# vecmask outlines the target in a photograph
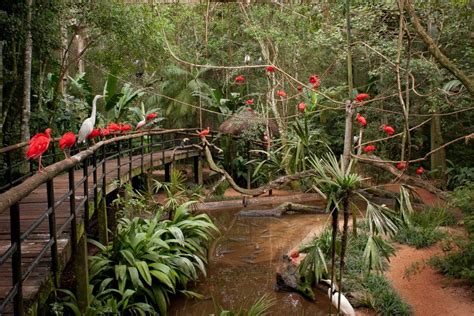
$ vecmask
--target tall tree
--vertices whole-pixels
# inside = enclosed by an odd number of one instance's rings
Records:
[[[31,113],[31,76],[32,54],[32,45],[33,47],[31,30],[32,18],[32,0],[26,0],[26,32],[24,53],[23,90],[23,99],[21,120],[20,135],[20,141],[23,142],[30,140],[30,134],[29,125]]]

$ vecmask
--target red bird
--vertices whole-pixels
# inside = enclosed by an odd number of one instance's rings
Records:
[[[204,138],[208,135],[210,131],[210,127],[206,127],[208,128],[198,133],[200,137],[200,138]]]
[[[306,105],[304,104],[306,103],[302,102],[298,104],[298,111],[300,112],[304,112],[305,110]]]
[[[156,112],[152,112],[154,113],[151,113],[147,115],[146,116],[146,121],[150,121],[156,118],[158,115]]]
[[[121,131],[121,128],[119,124],[115,123],[109,123],[107,127],[108,131],[113,134],[117,132]]]
[[[91,133],[87,136],[87,139],[93,139],[100,136],[101,132],[100,134],[100,129],[93,129]]]
[[[275,72],[275,67],[271,66],[268,66],[266,69],[266,71],[272,73],[270,72]]]
[[[356,120],[360,123],[361,127],[366,127],[367,123],[366,119],[358,113],[357,112]]]
[[[369,98],[370,97],[369,94],[364,93],[360,93],[356,95],[355,100],[355,101],[360,102],[364,101],[364,100]]]
[[[367,145],[369,146],[365,146],[363,149],[364,152],[366,153],[370,153],[374,151],[376,150],[374,149],[376,149],[374,145]]]
[[[100,131],[100,136],[103,137],[104,137],[110,134],[110,133],[109,129],[105,128],[101,128]]]
[[[282,97],[282,98],[287,96],[286,92],[282,90],[278,90],[277,93],[278,96]]]
[[[309,80],[312,85],[313,85],[313,89],[317,90],[320,86],[320,80],[319,76],[315,75],[311,75],[313,76],[310,76]]]
[[[386,124],[382,125],[382,128],[385,133],[390,136],[392,136],[395,132],[394,128],[388,125],[384,125]]]
[[[64,152],[66,159],[70,157],[70,148],[74,145],[76,141],[76,137],[74,133],[72,132],[67,132],[60,138],[59,143],[59,145],[60,149]]]
[[[243,75],[238,75],[237,77],[236,75],[235,82],[238,83],[244,83],[245,81],[245,79]]]
[[[406,169],[406,163],[404,162],[400,162],[396,164],[396,168],[399,170],[403,170]]]
[[[248,105],[253,105],[254,103],[254,99],[249,99],[245,101],[245,104]]]
[[[120,126],[120,130],[124,133],[131,130],[132,128],[133,127],[129,124],[124,124]]]
[[[304,88],[300,85],[299,86],[298,84],[297,89],[300,93],[303,89]]]
[[[47,150],[49,146],[51,139],[51,129],[47,128],[44,133],[39,133],[35,135],[31,138],[29,142],[29,146],[26,155],[26,159],[38,159],[39,166],[38,171],[41,172],[43,168],[41,161],[42,156]]]
[[[418,175],[422,175],[424,172],[424,168],[421,166],[419,166],[416,171],[417,176]]]
[[[295,250],[291,252],[290,257],[293,259],[295,259],[299,257],[299,252],[296,250]]]

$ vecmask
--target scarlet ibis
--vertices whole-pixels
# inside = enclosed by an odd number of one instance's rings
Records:
[[[306,103],[302,102],[298,104],[298,111],[300,112],[304,112],[305,110],[306,105],[304,104]]]
[[[122,124],[124,125],[120,125],[120,129],[123,133],[127,133],[126,132],[131,130],[132,128],[133,127],[129,124]]]
[[[360,102],[364,101],[364,100],[369,98],[370,97],[369,94],[364,93],[360,93],[356,95],[355,100],[355,101]]]
[[[298,84],[297,89],[300,93],[303,89],[304,88],[300,85],[299,86]]]
[[[366,118],[361,115],[359,114],[361,113],[357,113],[356,120],[360,123],[361,127],[366,127],[367,123]]]
[[[27,150],[26,157],[28,159],[38,159],[39,166],[38,171],[42,171],[43,167],[41,162],[42,156],[47,150],[49,146],[51,139],[51,129],[47,128],[44,133],[38,133],[31,138],[29,142],[29,146]]]
[[[290,255],[291,258],[294,259],[299,257],[299,252],[296,250],[295,250],[291,252]]]
[[[311,75],[309,80],[315,90],[319,88],[320,86],[320,80],[319,76],[315,75]]]
[[[254,103],[254,99],[249,99],[245,101],[245,104],[248,105],[253,105]]]
[[[392,136],[395,132],[394,128],[391,126],[389,125],[385,125],[385,124],[381,126],[383,130],[387,135]]]
[[[282,90],[278,90],[277,93],[278,96],[282,97],[282,98],[287,96],[286,92]]]
[[[113,134],[118,132],[121,131],[121,126],[119,124],[115,123],[109,123],[107,127],[108,131]]]
[[[110,131],[106,128],[101,128],[100,131],[100,136],[103,137],[104,137],[110,134]]]
[[[244,83],[245,81],[245,79],[243,75],[238,75],[237,77],[236,75],[235,82],[238,83]]]
[[[266,71],[272,73],[270,72],[275,72],[275,67],[271,66],[268,66],[266,69]]]
[[[146,120],[147,122],[152,120],[156,118],[159,115],[155,112],[151,113],[147,115],[146,116]]]
[[[87,139],[93,139],[100,136],[101,132],[100,134],[100,129],[93,129],[91,133],[87,136]]]
[[[376,150],[374,149],[376,149],[374,145],[370,145],[363,147],[363,151],[366,153],[370,153],[374,151]]]
[[[66,158],[69,158],[70,156],[70,148],[74,145],[76,141],[76,137],[74,133],[72,132],[67,132],[60,138],[59,143],[60,149],[63,150],[64,153]]]
[[[344,315],[354,316],[356,315],[354,310],[348,299],[341,293],[338,290],[334,284],[332,284],[331,280],[327,280],[323,279],[321,281],[329,285],[330,286],[328,290],[328,296],[332,303],[334,307],[338,308],[339,304],[339,296],[340,298],[340,312]]]
[[[403,170],[406,169],[406,163],[404,162],[400,162],[396,164],[396,168],[399,170]]]
[[[421,166],[419,166],[416,171],[417,176],[418,175],[422,175],[424,172],[424,168]]]
[[[200,138],[204,138],[208,135],[210,131],[210,127],[207,127],[207,129],[203,130],[200,132],[199,133]]]
[[[96,119],[96,104],[99,98],[104,97],[101,95],[96,95],[94,99],[93,98],[91,118],[90,117],[85,120],[84,121],[81,126],[78,134],[78,138],[77,142],[80,143],[86,142],[85,141],[87,137],[90,133],[91,133],[94,128],[95,123]]]

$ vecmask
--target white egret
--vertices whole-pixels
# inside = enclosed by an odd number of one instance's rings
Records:
[[[92,131],[94,129],[96,118],[96,104],[98,99],[104,96],[100,95],[96,95],[93,101],[92,106],[92,112],[90,117],[85,120],[82,124],[78,134],[78,138],[77,142],[80,143],[84,143],[87,137]]]
[[[340,297],[340,312],[344,315],[355,316],[355,312],[352,306],[347,298],[341,293],[340,293],[335,284],[331,286],[331,280],[323,279],[320,280],[330,286],[328,290],[328,296],[331,301],[333,306],[337,309],[338,308],[339,300],[339,295]]]

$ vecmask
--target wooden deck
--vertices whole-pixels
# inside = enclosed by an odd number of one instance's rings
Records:
[[[23,283],[23,300],[26,307],[36,299],[40,289],[51,284],[51,275],[50,271],[51,261],[50,253],[49,218],[43,214],[48,209],[47,192],[47,186],[45,182],[26,197],[20,201],[20,220],[21,234],[25,234],[26,230],[42,216],[42,221],[21,244],[22,269],[23,275],[25,275],[33,262],[43,250],[46,254],[34,270],[29,272]],[[71,254],[70,245],[70,225],[66,222],[70,214],[69,183],[68,173],[64,173],[54,178],[53,182],[55,207],[55,218],[58,235],[58,249],[60,260],[60,266],[64,266],[70,258]],[[199,156],[200,152],[195,149],[169,151],[148,154],[133,156],[131,165],[128,156],[121,157],[120,182],[123,183],[142,173],[142,159],[144,170],[161,166],[173,161]],[[84,184],[79,183],[83,176],[84,169],[77,169],[74,173],[74,180],[76,184],[75,203],[78,220],[83,220],[85,199]],[[0,266],[0,302],[4,299],[12,287],[11,257]],[[10,216],[8,211],[0,215],[0,254],[4,253],[10,246]],[[106,160],[106,194],[114,191],[118,185],[117,159]],[[88,166],[88,187],[89,205],[93,205],[94,192],[93,187],[93,167]],[[98,191],[100,192],[103,186],[102,179],[103,169],[98,158],[97,176],[98,182]],[[2,314],[7,315],[12,313],[11,303]],[[57,202],[65,197],[62,202]]]

